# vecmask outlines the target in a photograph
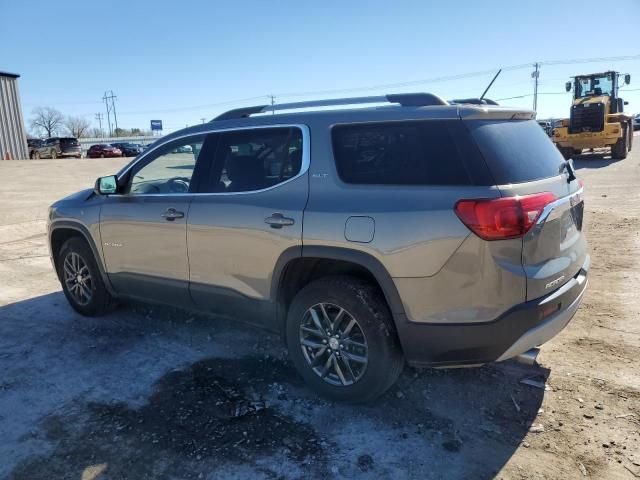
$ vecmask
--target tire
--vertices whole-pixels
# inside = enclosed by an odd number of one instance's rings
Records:
[[[74,237],[66,241],[61,248],[57,256],[56,265],[63,291],[72,308],[82,315],[91,317],[102,315],[110,311],[114,303],[112,297],[106,288],[92,252],[87,243],[82,238]],[[74,281],[77,271],[83,276],[82,286],[74,287],[78,282]],[[73,258],[79,258],[79,262]]]
[[[633,141],[634,135],[634,131],[632,126],[631,123],[628,127],[628,131],[629,143],[628,151],[632,151]]]
[[[42,157],[40,157],[40,153],[36,151],[35,153],[34,151],[33,158],[37,160],[38,160]]]
[[[57,157],[57,152],[54,150],[53,149],[50,153],[50,158],[52,159],[56,159]]]
[[[105,158],[105,156],[103,152],[101,155],[100,153],[100,158]]]
[[[629,144],[628,136],[628,130],[625,125],[623,132],[623,136],[617,140],[617,141],[611,148],[612,159],[621,160],[626,158],[627,156]]]
[[[356,403],[369,401],[379,396],[394,384],[403,369],[404,361],[395,330],[391,314],[379,288],[355,277],[345,276],[329,276],[314,281],[306,286],[295,296],[287,314],[286,337],[289,355],[293,364],[304,379],[315,391],[330,399]],[[321,334],[332,330],[331,321],[327,322],[322,309],[334,322],[342,309],[340,320],[328,337]],[[314,367],[311,363],[314,359],[320,360]],[[322,370],[328,371],[322,378]],[[316,319],[311,312],[312,308],[316,314]],[[316,321],[320,321],[320,330]]]

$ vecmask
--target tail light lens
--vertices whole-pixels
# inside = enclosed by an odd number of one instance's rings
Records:
[[[531,195],[488,199],[459,200],[455,206],[455,212],[462,222],[472,231],[481,238],[487,240],[497,240],[521,237],[527,233],[539,218],[545,206],[557,199],[551,192],[544,192]]]

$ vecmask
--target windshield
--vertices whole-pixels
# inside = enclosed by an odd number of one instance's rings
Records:
[[[601,75],[598,75],[586,77],[576,77],[575,82],[575,98],[584,98],[592,96],[596,96],[605,95],[612,96],[613,92],[613,80],[611,74],[605,74]]]

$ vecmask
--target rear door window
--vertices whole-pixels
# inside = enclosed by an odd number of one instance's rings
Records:
[[[207,191],[217,193],[226,192],[230,193],[256,191],[274,186],[293,178],[301,172],[303,154],[302,133],[299,128],[291,127],[274,127],[242,130],[220,133],[218,146]]]
[[[460,120],[447,121],[415,121],[338,125],[332,128],[333,149],[339,176],[345,183],[388,185],[484,185],[492,184],[477,150],[469,141],[469,136]]]
[[[501,185],[513,183],[522,183],[547,178],[559,175],[564,159],[545,133],[534,120],[520,121],[480,121],[473,120],[466,122],[486,162],[489,169],[497,184]]]

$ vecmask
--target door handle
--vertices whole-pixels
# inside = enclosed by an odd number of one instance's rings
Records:
[[[269,217],[265,218],[265,223],[269,224],[273,228],[281,228],[284,226],[289,226],[295,224],[294,218],[284,217],[282,213],[274,213]]]
[[[174,208],[168,208],[161,216],[167,220],[168,221],[173,221],[178,218],[183,218],[184,216],[184,212],[178,211]]]

